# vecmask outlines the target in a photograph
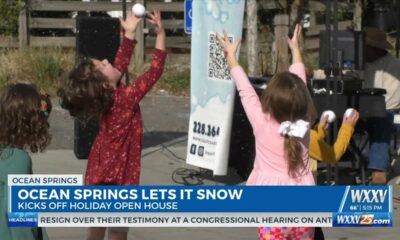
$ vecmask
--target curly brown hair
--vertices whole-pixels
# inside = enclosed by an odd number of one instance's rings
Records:
[[[304,81],[294,74],[289,72],[281,72],[274,75],[263,94],[261,100],[263,111],[270,113],[275,120],[280,123],[287,121],[295,122],[297,120],[301,119],[312,122],[316,119],[316,112],[311,95]],[[301,171],[299,170],[306,168],[302,158],[302,151],[299,139],[289,136],[285,136],[284,145],[285,153],[285,157],[288,162],[289,169],[288,172],[289,176],[295,177],[299,175]]]
[[[86,122],[90,120],[98,120],[103,116],[107,114],[111,106],[112,100],[112,89],[108,86],[108,82],[105,76],[100,71],[96,69],[92,59],[88,58],[83,58],[80,62],[70,73],[69,78],[57,92],[57,94],[61,100],[61,107],[69,111],[70,115],[82,121]]]
[[[35,86],[28,84],[19,83],[6,86],[0,95],[0,148],[9,147],[13,147],[30,150],[33,153],[44,150],[50,142],[49,125],[47,117],[51,107],[49,99],[41,96]],[[46,101],[49,105],[47,115],[41,110],[41,101]]]

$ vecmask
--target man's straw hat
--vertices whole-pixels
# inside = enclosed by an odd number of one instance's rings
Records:
[[[366,40],[366,45],[384,50],[393,48],[392,47],[391,44],[387,41],[386,37],[386,33],[380,29],[374,28],[368,27],[370,28],[365,28]]]

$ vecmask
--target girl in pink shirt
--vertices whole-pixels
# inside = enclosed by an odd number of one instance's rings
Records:
[[[242,104],[253,129],[256,145],[256,155],[253,169],[247,181],[247,185],[315,185],[313,176],[308,167],[309,123],[314,121],[316,115],[312,99],[306,86],[305,70],[298,42],[298,37],[301,33],[301,29],[297,24],[292,39],[287,39],[294,60],[288,72],[281,72],[276,74],[269,83],[260,99],[257,95],[246,74],[239,65],[235,55],[239,42],[230,43],[226,34],[218,38],[225,52],[232,76],[240,95]],[[314,228],[308,227],[259,227],[259,239],[314,239]]]

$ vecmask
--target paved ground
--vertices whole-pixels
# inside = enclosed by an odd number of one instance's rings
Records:
[[[225,177],[214,178],[209,171],[199,172],[197,168],[186,165],[184,161],[186,154],[186,136],[190,106],[187,98],[179,98],[159,96],[151,96],[145,98],[142,105],[142,109],[145,126],[144,150],[143,150],[141,182],[145,185],[175,185],[185,181],[193,184],[201,182],[205,185],[244,184],[244,181],[233,170]],[[86,160],[76,160],[72,150],[73,144],[73,122],[64,111],[57,107],[56,101],[51,120],[51,125],[53,137],[53,141],[48,151],[42,154],[33,155],[35,173],[50,174],[83,174],[86,167]],[[246,239],[256,239],[257,233],[255,228],[132,228],[129,233],[129,239],[159,240],[164,239],[187,239],[196,240],[205,239],[209,240],[216,239],[222,240],[227,239],[233,240]],[[400,203],[396,202],[394,206],[394,228],[327,228],[323,230],[327,239],[344,240],[395,240],[400,238]],[[85,235],[85,228],[48,228],[48,232],[51,239],[63,240],[84,239]],[[394,195],[400,197],[400,192],[398,188]],[[182,172],[184,175],[177,174]]]
[[[159,96],[147,96],[141,101],[143,119],[145,128],[144,141],[144,147],[148,147],[186,135],[188,127],[190,107],[189,98],[183,97]],[[48,149],[73,149],[74,133],[74,122],[67,112],[60,107],[57,99],[52,99],[53,111],[50,117],[50,124],[52,136],[52,140]]]

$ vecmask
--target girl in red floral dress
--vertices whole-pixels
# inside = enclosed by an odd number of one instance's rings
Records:
[[[88,59],[83,61],[72,71],[68,80],[58,92],[62,107],[68,110],[72,116],[85,121],[92,119],[100,119],[100,129],[92,146],[88,161],[85,180],[86,185],[138,185],[140,176],[140,164],[143,130],[139,102],[162,75],[166,56],[165,49],[165,34],[162,24],[159,10],[152,13],[147,14],[147,20],[154,25],[157,38],[150,69],[129,85],[124,85],[121,81],[122,76],[126,71],[136,42],[135,37],[136,28],[141,20],[130,12],[125,20],[120,19],[121,25],[125,31],[123,40],[119,48],[113,66],[106,60]],[[87,239],[104,239],[105,228],[90,228]],[[127,233],[119,231],[110,231],[109,238],[126,239]]]

